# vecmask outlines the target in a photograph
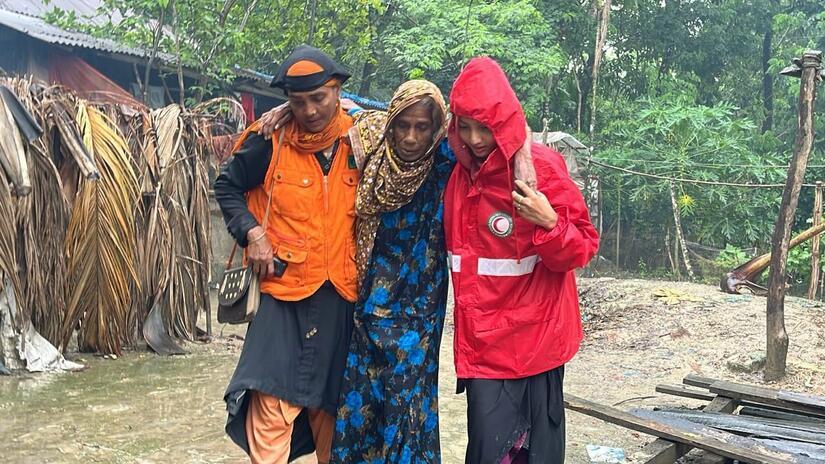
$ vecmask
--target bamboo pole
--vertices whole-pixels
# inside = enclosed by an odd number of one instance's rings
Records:
[[[780,212],[776,223],[772,240],[772,253],[767,304],[766,345],[766,365],[764,379],[768,381],[780,379],[785,375],[789,341],[784,322],[784,302],[787,258],[794,215],[797,207],[799,195],[814,138],[813,115],[817,81],[819,77],[822,53],[818,51],[806,51],[798,67],[801,71],[801,79],[799,103],[798,129],[793,156],[791,160],[780,206]]]

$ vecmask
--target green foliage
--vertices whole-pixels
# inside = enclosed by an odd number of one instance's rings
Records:
[[[749,169],[751,165],[781,165],[784,161],[774,153],[755,153],[752,148],[751,134],[757,129],[751,121],[738,115],[736,108],[723,103],[713,107],[693,104],[686,96],[667,94],[657,98],[645,98],[635,102],[630,109],[614,109],[627,112],[629,116],[613,119],[603,133],[603,149],[594,153],[594,158],[609,164],[666,178],[698,180],[713,183],[773,183],[782,181],[783,169]],[[775,217],[777,195],[782,190],[748,189],[718,185],[704,185],[677,183],[677,203],[683,216],[683,227],[693,240],[716,246],[732,243],[747,246],[766,240],[773,222],[764,218]],[[673,221],[668,180],[641,177],[609,170],[600,170],[600,174],[608,184],[621,183],[631,217],[641,228],[656,229]],[[613,191],[608,189],[606,204],[614,204]]]
[[[313,28],[312,43],[340,59],[353,73],[347,89],[386,101],[404,79],[425,78],[437,83],[446,95],[463,64],[474,55],[490,55],[499,61],[510,78],[533,128],[566,131],[595,148],[593,158],[618,167],[668,178],[700,180],[711,184],[676,182],[677,205],[686,239],[727,250],[752,249],[767,250],[782,189],[754,189],[717,185],[725,183],[783,184],[796,130],[799,80],[779,77],[778,72],[806,48],[825,49],[825,14],[820,0],[642,0],[613,3],[596,96],[596,133],[582,134],[590,121],[597,14],[602,3],[595,0],[333,0],[316,2],[284,0],[104,0],[94,23],[56,9],[46,18],[55,24],[117,39],[131,45],[151,48],[158,21],[164,24],[158,49],[165,57],[178,55],[185,65],[212,78],[200,83],[205,91],[218,90],[236,78],[235,66],[272,73],[291,47],[307,41]],[[623,240],[655,238],[661,243],[667,230],[673,238],[673,220],[668,181],[590,166],[602,182],[604,224],[608,235],[616,221],[621,194]],[[805,182],[825,179],[825,138],[817,138],[813,151]],[[646,247],[644,255],[628,259],[634,268],[639,258],[649,273],[666,261],[654,247]],[[801,230],[812,209],[811,189],[803,189],[794,230]],[[817,133],[825,133],[825,118],[816,117]],[[825,115],[825,98],[818,99],[817,112]]]
[[[746,262],[751,257],[747,255],[745,251],[729,244],[721,251],[714,261],[714,262],[719,268],[727,270],[733,269]]]
[[[552,27],[553,22],[542,16],[534,1],[522,0],[487,2],[473,2],[465,0],[434,1],[430,0],[404,0],[397,3],[396,19],[386,30],[383,39],[386,53],[393,57],[392,62],[405,78],[427,78],[447,91],[466,60],[474,56],[487,55],[497,59],[508,74],[514,87],[521,97],[528,119],[538,128],[542,118],[548,116],[545,112],[549,94],[547,85],[551,77],[565,67],[566,61]]]

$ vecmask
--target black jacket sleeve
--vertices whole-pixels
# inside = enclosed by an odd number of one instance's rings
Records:
[[[217,178],[214,185],[215,198],[219,205],[229,232],[241,247],[247,247],[247,235],[248,231],[259,224],[248,208],[245,193],[255,188],[263,183],[271,160],[271,142],[256,134],[250,134],[225,166]]]

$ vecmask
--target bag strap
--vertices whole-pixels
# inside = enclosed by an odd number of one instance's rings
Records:
[[[268,195],[268,199],[262,226],[264,230],[264,233],[266,233],[274,189],[275,185],[278,182],[272,181]],[[274,166],[277,167],[279,163],[281,151],[285,130],[285,128],[282,128],[279,134],[275,157],[275,162]],[[226,265],[226,269],[230,269],[238,247],[237,240],[235,242]]]

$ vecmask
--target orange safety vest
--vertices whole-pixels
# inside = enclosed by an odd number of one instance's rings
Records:
[[[260,224],[265,214],[268,193],[273,182],[272,202],[266,232],[277,257],[288,264],[284,276],[268,278],[261,282],[261,292],[283,301],[296,301],[312,296],[328,279],[345,300],[355,302],[357,295],[357,274],[355,262],[355,199],[359,175],[347,139],[341,137],[328,175],[324,175],[313,153],[299,152],[284,139],[279,161],[274,155],[277,148],[277,136],[273,136],[273,155],[263,184],[247,193],[248,208]]]

